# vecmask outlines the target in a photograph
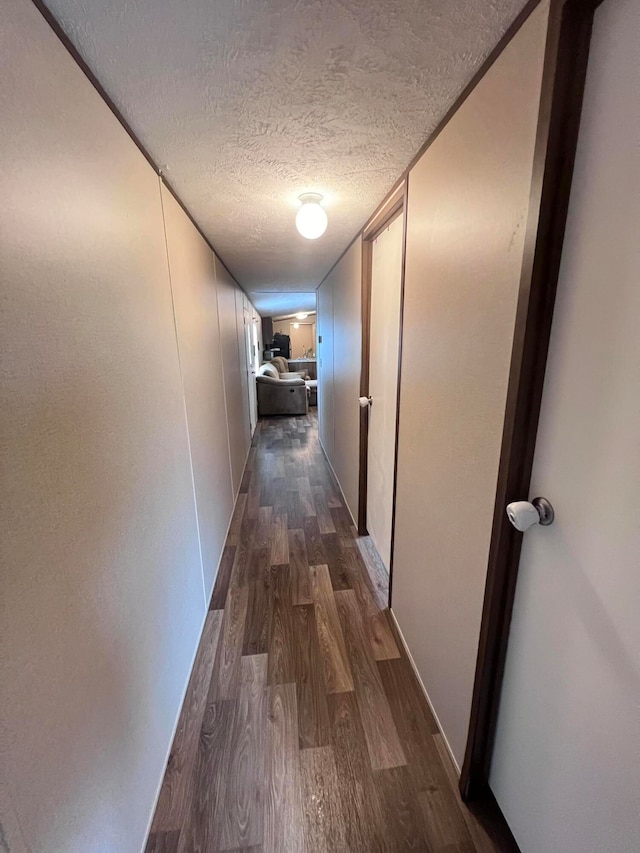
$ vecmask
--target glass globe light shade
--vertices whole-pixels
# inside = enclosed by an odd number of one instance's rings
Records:
[[[304,237],[308,239],[316,239],[324,234],[326,230],[328,222],[327,214],[320,204],[323,196],[313,193],[307,193],[300,196],[300,200],[302,204],[296,215],[295,221],[298,232]]]

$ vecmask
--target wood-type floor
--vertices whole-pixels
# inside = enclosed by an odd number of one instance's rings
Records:
[[[459,799],[453,769],[438,730],[391,623],[386,606],[386,575],[378,569],[367,539],[359,539],[318,440],[316,413],[306,416],[263,419],[258,424],[151,829],[146,853],[185,853],[246,850],[255,853],[383,853],[424,850],[433,853],[488,853],[497,849]]]

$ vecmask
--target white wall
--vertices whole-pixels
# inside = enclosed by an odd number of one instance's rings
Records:
[[[210,598],[234,502],[225,407],[214,255],[171,194],[162,186],[162,199],[170,277],[174,303],[180,365],[183,381],[201,542],[206,602]]]
[[[358,502],[359,451],[359,408],[358,404],[361,364],[361,266],[362,244],[359,237],[327,277],[318,289],[318,334],[322,336],[322,343],[318,345],[319,362],[319,412],[321,440],[338,479],[353,517],[357,520]]]
[[[241,353],[244,349],[242,334],[242,304],[240,300],[240,322],[237,317],[238,305],[237,293],[239,288],[222,264],[216,259],[216,274],[221,346],[221,359],[223,371],[227,417],[229,424],[244,424],[248,413],[248,399],[246,389],[246,357],[241,363]],[[228,438],[230,450],[232,473],[233,493],[237,495],[249,447],[249,439],[248,428],[242,427],[229,430]]]
[[[524,536],[490,783],[523,853],[636,853],[640,847],[640,525],[637,520],[640,503],[640,243],[640,115],[638,104],[640,9],[634,0],[606,0],[596,11],[572,191],[553,324],[530,494],[548,496],[557,512],[553,526],[530,530]]]
[[[299,358],[310,349],[314,352],[316,351],[316,315],[314,313],[309,315],[307,320],[300,321],[295,319],[282,319],[274,320],[273,325],[273,333],[278,332],[290,336],[291,342],[291,358]],[[298,328],[294,328],[297,324]]]
[[[304,356],[310,350],[314,353],[316,349],[315,338],[315,324],[311,322],[304,323],[300,322],[297,329],[292,322],[290,329],[291,345],[291,352],[292,358],[299,358]]]
[[[199,506],[205,563],[203,577],[183,390],[179,364],[158,177],[29,0],[6,0],[0,32],[0,197],[3,368],[1,441],[2,485],[1,658],[0,807],[12,850],[137,853],[142,848],[204,616],[231,504],[227,429],[222,398],[215,284],[208,250],[167,196],[167,230]],[[212,490],[209,473],[220,477]]]
[[[317,321],[318,339],[317,362],[318,388],[318,409],[319,437],[322,445],[328,457],[332,459],[334,451],[334,414],[333,369],[334,356],[333,341],[333,288],[331,282],[325,280],[317,291]]]
[[[392,608],[413,656],[445,736],[458,762],[462,762],[467,734],[495,496],[515,314],[528,209],[548,13],[546,3],[540,4],[409,174],[403,337]]]
[[[243,442],[242,447],[242,468],[251,442],[250,405],[249,398],[249,370],[250,366],[247,354],[247,346],[245,334],[245,307],[248,308],[246,296],[242,290],[236,285],[234,289],[235,295],[236,329],[237,340],[240,363],[240,380],[242,399],[242,413],[241,417]],[[233,394],[236,389],[231,389]]]

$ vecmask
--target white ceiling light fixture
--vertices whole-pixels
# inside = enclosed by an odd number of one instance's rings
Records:
[[[297,320],[303,320],[307,319],[308,315],[308,313],[300,312],[295,314],[295,316]]]
[[[295,329],[299,329],[300,325],[300,324],[296,322],[296,323],[293,324],[293,328]]]
[[[325,233],[327,227],[328,221],[327,213],[321,205],[322,199],[322,195],[315,193],[305,193],[299,197],[301,206],[296,215],[296,227],[299,233],[304,237],[308,239],[317,239]]]

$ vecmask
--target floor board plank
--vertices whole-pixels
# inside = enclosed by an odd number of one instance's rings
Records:
[[[272,565],[276,565],[289,563],[289,545],[287,523],[287,515],[284,513],[274,518],[271,549],[271,561]]]
[[[254,536],[253,543],[253,548],[263,548],[267,547],[271,548],[273,537],[273,505],[265,506],[261,505],[258,510],[258,515],[257,524]]]
[[[338,781],[338,794],[342,804],[347,844],[347,850],[356,853],[379,853],[385,849],[379,826],[379,804],[375,789],[371,767],[355,695],[351,692],[329,695],[328,700],[329,713]]]
[[[375,770],[407,765],[406,759],[377,666],[365,632],[363,618],[353,590],[345,590],[334,593],[341,620],[355,684],[356,695],[371,761],[371,767]]]
[[[271,605],[271,551],[269,547],[252,549],[249,557],[248,574],[248,602],[242,655],[258,655],[268,652]]]
[[[395,660],[379,661],[377,665],[401,742],[409,763],[416,786],[421,789],[446,785],[447,777],[433,740],[433,734],[437,727],[408,660],[403,658]]]
[[[308,477],[298,477],[298,499],[300,503],[301,510],[303,517],[316,517],[316,508],[314,502],[310,483]]]
[[[227,546],[236,546],[239,542],[241,527],[245,512],[247,501],[247,493],[242,491],[238,495],[228,534],[227,541]],[[245,471],[245,476],[249,475],[249,480],[251,475],[251,471]]]
[[[395,853],[436,853],[429,842],[424,822],[424,815],[418,793],[413,786],[413,782],[408,766],[403,766],[377,771],[373,774],[378,803],[380,808],[381,824],[384,828],[384,841],[388,849]]]
[[[496,853],[501,847],[484,829],[485,816],[471,812],[460,800],[455,772],[434,719],[389,617],[387,575],[369,537],[359,537],[318,441],[316,412],[308,415],[261,419],[257,426],[181,714],[145,853],[399,853]]]
[[[295,631],[293,615],[292,590],[290,567],[286,564],[271,567],[271,589],[268,682],[271,685],[295,682]]]
[[[300,754],[303,810],[305,821],[305,834],[307,850],[311,853],[336,853],[347,850],[344,816],[339,791],[338,778],[333,748],[329,746],[315,748],[303,749]]]
[[[255,533],[257,525],[257,519],[248,518],[246,514],[242,524],[240,542],[236,547],[229,585],[229,589],[242,587],[248,585],[248,567],[251,551],[254,546]]]
[[[321,537],[316,517],[305,517],[303,523],[303,528],[305,537],[305,541],[309,565],[327,565],[327,558],[322,538]]]
[[[452,792],[446,787],[434,787],[418,793],[418,801],[422,810],[424,828],[429,844],[435,853],[440,853],[444,850],[454,850],[458,853],[475,853],[475,847],[461,814],[456,812],[456,805]]]
[[[321,537],[331,578],[332,585],[334,590],[339,590],[350,589],[353,585],[352,576],[349,570],[347,553],[337,533],[324,533]]]
[[[390,625],[388,610],[379,608],[363,575],[359,561],[355,560],[355,549],[344,549],[345,560],[352,587],[363,618],[364,629],[372,650],[373,655],[376,660],[383,660],[401,658],[400,650]]]
[[[214,849],[215,827],[214,818],[219,797],[224,790],[225,778],[220,769],[223,765],[224,757],[233,722],[234,703],[227,701],[209,703],[206,709],[200,734],[192,786],[190,811],[181,831],[178,846],[178,853],[209,853]]]
[[[461,812],[477,853],[493,853],[498,842],[493,840],[487,829],[462,801],[458,785],[459,780],[451,758],[439,730],[432,736],[439,754],[455,800]]]
[[[313,604],[294,607],[295,635],[295,679],[297,690],[299,741],[300,748],[325,746],[330,743],[330,728],[325,685],[315,623],[315,610]]]
[[[304,517],[301,504],[297,490],[292,490],[288,488],[286,494],[287,515],[288,525],[289,529],[303,529]]]
[[[241,666],[241,684],[239,697],[234,706],[232,730],[225,752],[224,765],[225,784],[218,801],[214,820],[215,836],[214,849],[227,850],[237,847],[248,847],[262,843],[264,828],[264,804],[263,781],[265,770],[265,738],[267,722],[267,696],[266,692],[267,654],[242,657]]]
[[[240,677],[240,664],[244,634],[248,600],[248,589],[243,587],[229,589],[222,623],[221,636],[217,649],[207,701],[212,702],[218,700],[236,698],[239,689]]]
[[[292,583],[292,602],[293,606],[312,604],[311,583],[304,531],[300,529],[290,529],[288,533],[289,553],[289,561]]]
[[[335,599],[327,565],[310,566],[312,593],[315,609],[317,634],[327,693],[339,693],[354,690],[353,679]]]
[[[199,736],[206,705],[207,694],[221,631],[223,611],[209,611],[206,618],[201,640],[195,660],[168,762],[153,821],[152,832],[158,833],[180,829],[186,817],[190,801],[193,770],[197,753]]]
[[[365,580],[369,585],[377,605],[382,610],[388,607],[389,575],[373,544],[370,536],[356,537],[355,545],[365,568]]]
[[[145,848],[145,853],[177,853],[180,836],[180,830],[151,832]]]
[[[300,784],[297,709],[295,683],[274,685],[268,688],[269,703],[267,733],[267,752],[266,775],[268,786],[265,806],[264,849],[276,853],[305,853],[304,830]]]
[[[210,603],[210,610],[223,610],[231,578],[232,571],[235,558],[236,546],[227,544],[224,548],[214,586],[212,597]]]
[[[333,516],[327,505],[325,498],[324,489],[322,486],[313,486],[312,489],[313,502],[315,507],[319,530],[321,535],[323,534],[336,533]]]

